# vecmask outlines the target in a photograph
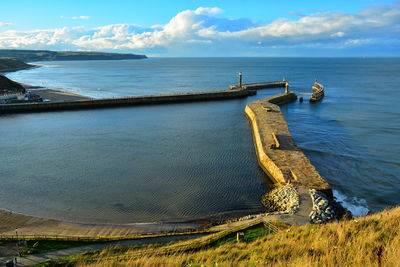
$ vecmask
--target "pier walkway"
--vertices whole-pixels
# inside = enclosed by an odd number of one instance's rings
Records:
[[[285,86],[287,82],[286,80],[282,80],[280,81],[266,81],[262,82],[246,83],[242,84],[241,87],[246,89],[251,90],[256,90],[270,88],[278,88],[285,87]],[[236,89],[240,88],[240,86],[238,85],[232,85],[231,84],[230,89]]]
[[[245,114],[252,124],[254,140],[258,160],[260,166],[273,181],[279,184],[284,184],[291,183],[297,188],[304,188],[315,189],[324,193],[328,196],[332,198],[332,191],[330,185],[324,180],[299,147],[295,143],[291,136],[285,119],[280,110],[279,105],[291,102],[298,98],[293,92],[289,92],[266,98],[249,103],[245,109]]]
[[[176,103],[191,102],[224,100],[237,98],[241,98],[256,94],[256,91],[243,88],[233,89],[215,91],[200,92],[176,94],[160,95],[140,96],[128,97],[80,100],[75,101],[55,102],[26,103],[6,104],[0,104],[0,114],[6,113],[32,112],[66,110],[83,109],[105,108],[116,107],[161,104]]]
[[[82,109],[109,108],[112,107],[133,106],[144,105],[165,104],[189,102],[226,100],[237,98],[241,98],[257,94],[256,90],[260,89],[285,87],[287,80],[277,81],[270,81],[242,84],[241,81],[241,73],[240,75],[239,85],[231,85],[230,89],[224,90],[186,93],[159,95],[139,96],[97,99],[85,99],[83,96],[81,99],[73,100],[49,102],[44,102],[5,104],[0,104],[0,114],[7,113],[35,112]]]

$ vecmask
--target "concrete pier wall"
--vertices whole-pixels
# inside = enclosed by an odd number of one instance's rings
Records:
[[[250,90],[255,90],[273,88],[280,88],[285,87],[286,83],[286,81],[267,81],[265,82],[246,83],[239,85],[230,85],[230,89],[237,89],[242,87],[247,89]]]
[[[234,89],[232,90],[213,91],[205,92],[176,94],[164,95],[144,96],[119,98],[95,99],[65,102],[32,103],[10,104],[6,104],[0,105],[0,113],[36,112],[45,111],[72,110],[75,109],[86,109],[103,108],[127,106],[132,106],[156,104],[181,103],[184,102],[210,101],[232,99],[245,97],[256,94],[256,91],[244,89]]]
[[[295,143],[291,136],[285,119],[278,105],[285,104],[296,100],[297,97],[292,91],[287,94],[281,94],[249,103],[245,109],[245,114],[251,122],[253,130],[254,142],[258,160],[260,166],[269,176],[273,182],[280,184],[292,183],[296,188],[309,188],[324,192],[327,196],[332,197],[332,191],[330,185],[323,179],[315,168],[301,150]]]

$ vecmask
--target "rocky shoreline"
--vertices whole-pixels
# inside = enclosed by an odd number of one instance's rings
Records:
[[[265,213],[254,214],[228,220],[224,223],[230,223],[260,218],[265,218],[271,220],[280,220],[286,222],[291,221],[289,217],[305,217],[301,220],[305,223],[320,224],[327,223],[344,219],[348,219],[352,218],[352,214],[338,202],[329,198],[323,193],[314,189],[297,189],[291,184],[286,184],[273,189],[261,196],[261,201],[266,209]],[[307,197],[310,204],[305,203]],[[298,214],[302,206],[303,211]],[[299,200],[303,197],[303,201]]]

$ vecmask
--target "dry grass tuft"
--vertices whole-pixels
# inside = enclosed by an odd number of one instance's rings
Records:
[[[88,261],[88,258],[82,257],[76,265],[81,266],[183,266],[260,266],[264,265],[273,266],[345,266],[349,265],[362,266],[397,266],[400,258],[400,207],[361,218],[322,225],[312,225],[308,224],[300,227],[293,227],[265,237],[248,244],[244,243],[232,245],[225,245],[215,248],[205,248],[199,251],[156,256],[146,255],[146,248],[140,257],[136,256],[129,257],[129,250],[119,254],[114,251],[103,251],[95,261]]]

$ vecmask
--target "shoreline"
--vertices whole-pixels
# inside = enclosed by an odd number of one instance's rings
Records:
[[[50,102],[66,102],[84,100],[89,100],[93,98],[87,96],[66,92],[59,90],[31,84],[17,82],[27,90],[32,91],[32,93],[36,93],[40,95],[44,99],[50,99]],[[39,65],[27,64],[27,66],[18,67],[5,69],[0,69],[0,74],[3,74],[25,70],[37,68],[42,67]]]
[[[0,69],[0,74],[4,74],[6,73],[13,72],[30,69],[34,68],[38,68],[41,66],[39,65],[30,64],[14,59],[10,59],[0,58],[0,64],[2,61],[6,61],[6,65],[7,67]],[[17,65],[12,67],[10,65]]]
[[[64,92],[59,90],[46,88],[37,86],[31,86],[30,84],[28,88],[24,83],[24,87],[28,90],[39,95],[44,99],[48,99],[52,100],[49,102],[68,102],[73,101],[88,100],[92,99],[92,98],[85,96],[67,92]]]
[[[52,103],[53,102],[67,102],[71,101],[88,100],[93,99],[93,98],[86,96],[55,89],[45,87],[41,86],[24,83],[18,83],[21,84],[25,89],[25,90],[38,94],[43,98],[41,99],[50,99]]]
[[[120,224],[83,223],[65,221],[56,219],[44,218],[17,213],[9,210],[0,209],[0,218],[3,218],[0,222],[0,235],[13,236],[15,235],[15,230],[18,229],[18,235],[24,235],[28,236],[32,235],[39,236],[68,236],[91,237],[107,237],[112,238],[139,235],[143,235],[167,233],[191,232],[199,229],[200,223],[191,222],[173,223],[164,222],[154,223],[142,223]]]
[[[131,236],[146,235],[169,234],[175,233],[178,234],[204,231],[211,227],[217,227],[227,223],[237,221],[242,218],[265,216],[268,211],[260,211],[248,212],[244,211],[230,212],[223,212],[199,218],[182,221],[139,222],[137,223],[112,223],[90,222],[75,222],[61,219],[47,218],[24,214],[5,209],[0,208],[0,236],[15,236],[15,230],[18,229],[18,235],[31,236],[40,236],[63,237],[68,236],[91,237],[118,238],[125,238]]]
[[[22,67],[18,67],[5,69],[1,69],[0,72],[1,73],[6,74],[4,73],[14,72],[18,71],[31,69],[34,68],[38,68],[41,66],[34,65],[30,65],[32,66]]]

